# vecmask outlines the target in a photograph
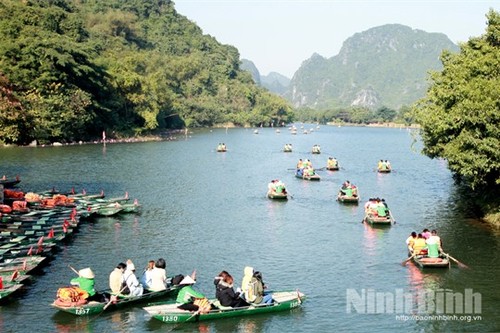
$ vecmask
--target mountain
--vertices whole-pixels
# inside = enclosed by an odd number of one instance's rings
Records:
[[[276,72],[271,72],[266,76],[262,76],[257,68],[253,62],[247,59],[241,59],[240,69],[245,70],[251,73],[253,79],[256,84],[269,90],[269,91],[279,95],[283,95],[287,90],[288,86],[290,82],[290,79],[283,75]]]
[[[284,96],[296,107],[329,108],[333,107],[362,106],[373,108],[384,106],[396,109],[403,105],[411,104],[425,95],[428,86],[426,81],[429,70],[438,70],[442,68],[439,57],[444,48],[453,52],[458,52],[459,48],[445,35],[441,33],[430,33],[398,24],[389,24],[370,29],[353,35],[344,42],[339,54],[328,59],[315,53],[301,65],[294,75]]]
[[[261,83],[261,79],[260,72],[252,61],[245,59],[241,59],[240,68],[241,70],[245,70],[251,73],[253,79],[256,84],[260,85]]]
[[[290,83],[290,79],[283,75],[276,72],[271,72],[266,76],[261,76],[260,78],[262,87],[266,88],[270,91],[275,93],[279,95],[284,95],[286,92]]]

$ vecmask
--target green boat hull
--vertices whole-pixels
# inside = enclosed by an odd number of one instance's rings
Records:
[[[288,199],[287,194],[279,193],[267,193],[268,198],[275,200],[286,200]]]
[[[394,221],[393,220],[390,215],[390,214],[384,217],[379,217],[371,214],[367,214],[365,217],[364,221],[372,225],[387,226],[388,226],[392,225]]]
[[[321,177],[320,176],[316,174],[312,176],[307,176],[296,174],[295,175],[296,177],[302,179],[312,181],[320,181]]]
[[[284,311],[300,307],[305,298],[304,294],[296,292],[280,292],[283,294],[288,294],[293,295],[282,301],[276,301],[269,305],[264,304],[238,308],[222,307],[221,309],[211,310],[209,313],[201,314],[178,309],[175,303],[166,303],[167,306],[174,311],[157,311],[163,305],[146,307],[144,309],[150,313],[152,317],[165,323],[176,324],[176,323],[204,321],[228,318],[233,317],[254,315],[258,314]],[[281,294],[279,293],[273,293],[273,299],[275,294]]]
[[[176,295],[178,291],[178,286],[173,286],[173,287],[160,291],[146,293],[140,296],[127,297],[119,298],[116,303],[111,303],[95,302],[93,301],[86,304],[74,306],[63,306],[59,305],[54,302],[50,305],[61,311],[69,313],[78,316],[90,316],[119,309],[136,304],[145,303],[154,300],[158,300],[158,299]]]
[[[342,203],[347,204],[358,204],[359,202],[359,197],[349,196],[338,195],[338,196],[337,200]]]

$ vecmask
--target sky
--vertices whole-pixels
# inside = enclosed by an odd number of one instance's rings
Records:
[[[327,59],[338,54],[345,40],[355,34],[381,25],[397,23],[428,32],[444,33],[455,43],[467,41],[471,37],[477,37],[483,34],[486,28],[486,14],[490,8],[500,12],[500,0],[470,0],[466,1],[438,0],[266,0],[174,0],[176,11],[197,24],[204,33],[215,37],[218,42],[235,46],[240,51],[240,57],[251,61],[255,64],[261,75],[267,75],[271,72],[277,72],[291,78],[300,65],[316,52]]]

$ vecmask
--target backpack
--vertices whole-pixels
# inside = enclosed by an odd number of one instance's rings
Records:
[[[171,280],[172,285],[179,285],[179,283],[183,280],[184,276],[181,274],[174,276]]]
[[[249,283],[248,282],[247,288],[245,292],[245,300],[249,303],[251,303],[255,301],[258,295],[257,288],[258,281],[254,278],[253,277]]]

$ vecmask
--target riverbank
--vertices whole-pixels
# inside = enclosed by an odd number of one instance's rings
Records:
[[[173,141],[177,140],[180,136],[184,136],[190,133],[187,129],[177,129],[173,130],[169,130],[163,131],[157,134],[152,135],[136,136],[131,137],[123,136],[119,136],[103,139],[88,141],[81,141],[64,143],[58,142],[54,142],[50,144],[38,144],[36,140],[30,144],[25,146],[19,146],[20,147],[40,147],[63,146],[81,145],[90,144],[103,144],[126,143],[144,142],[163,141]],[[19,145],[8,144],[4,144],[0,146],[1,147],[17,147]]]
[[[344,126],[353,127],[370,127],[391,128],[402,128],[415,129],[419,129],[421,125],[417,124],[413,124],[409,125],[398,123],[377,123],[363,124],[355,123],[335,122],[327,122],[327,125],[340,127]]]

